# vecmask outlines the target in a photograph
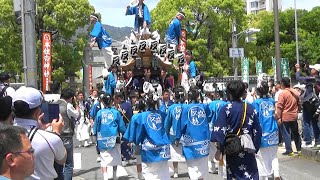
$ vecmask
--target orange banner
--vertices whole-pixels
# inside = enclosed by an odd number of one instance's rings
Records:
[[[42,35],[42,89],[43,93],[45,93],[50,90],[50,86],[49,83],[51,82],[52,68],[52,46],[51,33],[45,32],[43,32]]]
[[[180,39],[180,42],[178,48],[179,51],[185,54],[187,47],[187,41],[186,43],[187,39],[187,31],[186,29],[182,29],[181,32],[181,34],[182,38],[186,40],[185,42]]]

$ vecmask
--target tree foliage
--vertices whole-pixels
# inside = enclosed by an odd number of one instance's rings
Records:
[[[246,15],[244,1],[234,0],[160,0],[157,6],[151,13],[153,21],[152,26],[153,29],[159,29],[162,35],[164,35],[172,18],[174,18],[176,14],[179,10],[183,10],[186,15],[186,19],[182,22],[183,27],[188,29],[188,48],[194,52],[195,58],[200,69],[204,70],[207,76],[213,76],[232,75],[233,69],[232,61],[229,57],[229,53],[228,49],[232,46],[232,21],[235,17],[237,24],[237,33],[242,32],[249,28],[259,28],[261,31],[255,35],[257,40],[249,43],[245,43],[246,34],[244,33],[238,38],[238,47],[243,47],[245,50],[245,56],[251,58],[250,74],[255,74],[255,60],[262,60],[264,72],[272,72],[272,64],[271,58],[275,56],[274,31],[274,17],[272,12],[262,11],[257,14]],[[320,62],[319,38],[320,30],[320,23],[316,20],[320,12],[320,7],[316,7],[310,11],[304,10],[298,10],[298,19],[299,47],[300,59],[312,63]],[[288,9],[279,13],[281,52],[281,56],[289,59],[289,62],[292,68],[296,63],[295,38],[294,9]],[[187,26],[191,24],[197,24],[191,28]]]
[[[88,40],[88,33],[86,30],[82,31],[77,31],[90,22],[90,15],[94,10],[93,6],[91,6],[88,0],[38,0],[37,12],[35,20],[35,24],[37,41],[37,53],[38,67],[40,71],[41,43],[41,32],[47,31],[53,33],[52,46],[53,80],[61,82],[65,81],[70,74],[73,74],[81,68],[83,55],[83,50]],[[5,69],[17,73],[22,73],[22,61],[21,26],[17,25],[13,10],[13,0],[0,0],[0,40],[1,44],[0,49],[0,62],[5,65]]]

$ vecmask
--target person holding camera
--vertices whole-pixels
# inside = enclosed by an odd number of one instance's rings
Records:
[[[41,128],[42,124],[40,120],[43,116],[40,108],[43,101],[43,97],[40,91],[34,88],[22,86],[14,93],[12,103],[13,101],[13,111],[15,115],[14,124],[15,126],[19,126],[25,128],[28,132],[28,136],[31,142],[32,147],[36,150],[34,151],[35,163],[35,168],[34,172],[31,176],[25,179],[32,180],[41,179],[52,180],[58,177],[58,175],[54,167],[54,161],[58,164],[62,165],[66,162],[67,154],[66,150],[64,146],[63,142],[59,136],[64,126],[64,120],[61,115],[59,119],[60,120],[54,119],[51,124],[43,125],[45,127],[52,126],[52,133],[41,129],[47,129],[45,128]]]
[[[313,147],[312,144],[312,137],[311,128],[313,131],[313,136],[315,140],[315,146],[320,146],[320,131],[318,123],[318,119],[314,116],[319,105],[318,106],[319,100],[318,96],[320,91],[319,84],[320,80],[319,76],[320,68],[320,64],[311,65],[309,66],[310,70],[309,76],[301,76],[301,71],[302,71],[299,64],[296,64],[296,78],[300,83],[305,85],[305,91],[301,98],[301,100],[303,111],[303,138],[305,142],[305,146],[308,147]]]
[[[65,89],[63,89],[61,93],[61,99],[58,100],[59,108],[60,113],[64,120],[65,124],[64,128],[62,129],[61,136],[62,139],[65,147],[67,151],[67,159],[65,164],[63,168],[63,172],[64,180],[70,180],[72,179],[74,163],[73,158],[73,137],[75,130],[75,125],[76,121],[79,117],[80,113],[80,109],[78,105],[76,105],[75,95],[73,91],[69,88]]]

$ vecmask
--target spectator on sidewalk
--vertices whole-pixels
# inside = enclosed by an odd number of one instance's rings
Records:
[[[300,83],[305,85],[305,91],[301,98],[303,110],[303,125],[302,123],[303,131],[303,138],[305,142],[305,146],[308,147],[313,147],[312,144],[312,139],[313,141],[312,135],[312,133],[315,141],[315,146],[320,146],[320,130],[319,126],[318,119],[312,116],[315,114],[317,108],[317,104],[319,101],[318,94],[319,96],[319,80],[320,64],[311,65],[309,66],[310,70],[310,76],[301,76],[301,69],[299,64],[297,64],[296,67],[296,78]],[[313,129],[313,134],[312,132]]]
[[[6,124],[8,125],[12,125],[13,123],[12,106],[12,98],[9,96],[5,96],[7,97],[0,97],[0,125]]]
[[[28,132],[28,136],[31,142],[32,146],[35,150],[34,154],[35,158],[35,172],[29,177],[25,180],[36,180],[41,179],[52,180],[58,177],[58,175],[54,167],[54,161],[58,164],[63,165],[66,161],[67,155],[66,150],[61,139],[58,135],[59,135],[64,125],[62,117],[58,120],[53,120],[51,124],[53,133],[39,129],[41,127],[38,121],[40,117],[41,111],[40,107],[43,101],[43,97],[39,90],[35,89],[36,88],[22,86],[14,93],[13,98],[13,111],[16,116],[14,120],[15,124],[14,125],[26,128]]]
[[[291,156],[294,155],[291,144],[291,135],[292,133],[293,137],[298,154],[302,153],[301,152],[301,141],[300,136],[298,130],[298,125],[297,120],[298,116],[299,94],[296,90],[290,88],[290,79],[286,77],[285,77],[281,79],[281,85],[283,89],[283,91],[279,94],[279,98],[277,103],[276,106],[276,115],[278,123],[280,126],[283,139],[285,143],[285,145],[286,151],[282,154]]]
[[[67,88],[68,89],[63,89],[61,93],[61,99],[59,100],[58,101],[60,113],[64,120],[65,125],[62,130],[61,135],[64,145],[67,151],[67,159],[65,164],[64,165],[63,170],[64,180],[70,180],[72,179],[74,163],[73,158],[73,137],[75,130],[75,123],[76,121],[79,117],[80,113],[80,109],[78,105],[76,105],[75,95],[73,91],[71,89]]]
[[[0,97],[9,96],[13,97],[11,96],[14,94],[15,90],[11,87],[10,86],[10,78],[11,78],[10,74],[6,72],[2,72],[1,74],[0,72]]]
[[[28,177],[34,172],[35,166],[34,151],[35,151],[31,145],[29,138],[26,136],[27,132],[26,129],[20,127],[3,125],[4,126],[0,126],[0,180],[22,180]]]

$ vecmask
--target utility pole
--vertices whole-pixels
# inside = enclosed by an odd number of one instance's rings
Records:
[[[236,20],[234,17],[232,25],[232,48],[237,48],[237,33]],[[233,61],[234,73],[234,80],[237,80],[238,78],[238,65],[237,58],[233,57]]]
[[[275,43],[275,49],[276,67],[276,80],[279,81],[281,80],[281,58],[280,45],[279,28],[279,17],[278,4],[278,0],[273,0],[273,4],[274,18],[274,25]]]
[[[90,50],[92,49],[88,46],[86,46],[84,50],[83,69],[83,90],[85,97],[89,97],[90,95],[89,89],[90,89],[89,72],[90,55]]]
[[[298,22],[297,11],[296,4],[296,0],[294,0],[295,17],[295,29],[296,45],[296,60],[298,65],[299,63],[299,46],[298,41],[299,43],[298,34]]]
[[[23,60],[24,78],[24,82],[26,86],[31,86],[35,88],[38,88],[38,82],[36,56],[36,47],[35,26],[35,4],[34,0],[22,0],[21,3],[21,12],[22,31],[23,53]]]

